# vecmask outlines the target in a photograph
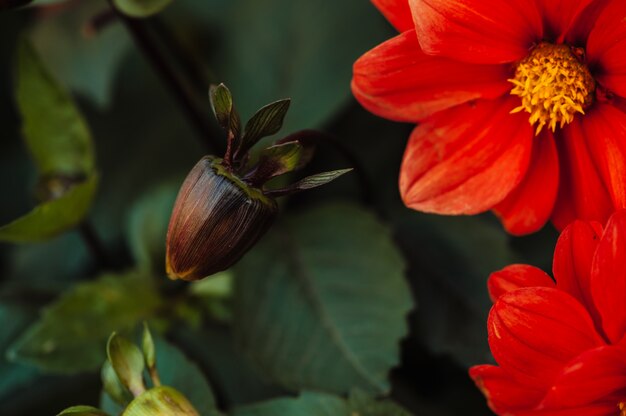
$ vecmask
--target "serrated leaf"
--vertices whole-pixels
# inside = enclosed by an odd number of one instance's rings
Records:
[[[508,242],[509,237],[499,224],[484,217],[442,217],[403,210],[403,214],[394,215],[398,238],[411,260],[409,275],[415,283],[417,300],[420,306],[420,313],[415,316],[416,336],[436,354],[449,354],[465,367],[492,360],[487,340],[487,316],[492,304],[486,289],[487,278],[491,272],[518,261]]]
[[[61,412],[56,416],[109,416],[108,414],[97,408],[89,406],[80,405],[78,406],[74,406],[66,409]]]
[[[241,145],[237,152],[238,155],[243,155],[249,151],[261,138],[273,135],[281,129],[285,117],[291,103],[291,99],[283,99],[267,105],[258,110],[246,124],[241,142]]]
[[[122,275],[104,275],[94,281],[77,284],[44,310],[40,319],[29,328],[12,346],[8,355],[12,360],[29,363],[43,370],[61,373],[73,373],[98,369],[106,357],[105,350],[106,341],[111,333],[116,330],[122,331],[131,329],[138,323],[152,316],[161,304],[162,300],[152,281],[133,272]]]
[[[356,387],[372,393],[388,392],[388,372],[399,360],[399,341],[407,333],[406,315],[413,305],[404,276],[404,262],[391,237],[390,231],[371,214],[349,204],[330,204],[291,218],[276,228],[236,266],[235,317],[234,332],[244,351],[266,376],[292,390],[313,389],[343,394]]]
[[[90,132],[86,123],[71,98],[52,77],[33,48],[27,41],[23,40],[18,47],[17,60],[17,76],[16,93],[18,106],[22,117],[24,138],[41,175],[45,176],[50,175],[84,176],[92,174],[94,170],[94,155]]]
[[[232,416],[273,416],[278,415],[303,416],[411,416],[408,412],[389,400],[376,400],[368,396],[361,395],[356,399],[351,395],[350,399],[346,400],[340,397],[323,393],[305,391],[298,398],[283,398],[272,400],[262,403],[237,408],[233,411]]]
[[[117,9],[126,15],[137,18],[144,18],[149,17],[160,12],[168,6],[174,0],[114,0],[114,4]]]
[[[98,182],[98,176],[94,173],[89,179],[70,188],[64,195],[57,199],[42,203],[36,207],[30,212],[8,224],[0,227],[0,241],[15,242],[36,242],[45,240],[55,236],[79,224],[87,214],[94,198]]]
[[[107,352],[108,360],[123,385],[136,396],[142,394],[145,390],[145,386],[143,378],[143,372],[145,367],[144,358],[140,349],[130,341],[114,332],[109,339],[107,346]]]
[[[286,187],[280,189],[272,190],[265,192],[268,196],[276,197],[291,194],[299,191],[316,188],[322,186],[331,182],[354,169],[350,168],[348,169],[344,169],[325,172],[306,177]]]
[[[220,126],[226,131],[228,131],[231,123],[231,114],[233,110],[233,99],[230,91],[223,83],[216,86],[211,86],[209,92],[210,101],[213,112]]]

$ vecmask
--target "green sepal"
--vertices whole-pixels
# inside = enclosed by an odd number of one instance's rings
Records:
[[[129,390],[122,384],[117,375],[110,362],[108,360],[102,365],[101,376],[104,391],[117,403],[125,407],[131,401],[133,397]]]
[[[121,383],[136,397],[145,392],[145,386],[143,378],[144,364],[144,358],[142,353],[137,346],[125,338],[119,335],[114,332],[109,339],[107,346],[107,356]]]
[[[282,99],[267,105],[258,110],[246,124],[240,146],[237,150],[236,157],[243,157],[261,138],[273,135],[279,131],[283,124],[285,116],[289,108],[291,99]]]
[[[326,184],[353,170],[352,167],[348,169],[344,169],[325,172],[309,176],[286,187],[274,190],[269,190],[265,192],[266,195],[272,197],[278,197],[292,194],[303,190],[312,189]]]

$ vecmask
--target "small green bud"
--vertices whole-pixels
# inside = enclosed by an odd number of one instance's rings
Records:
[[[202,158],[191,171],[183,183],[174,206],[168,229],[166,248],[166,272],[171,279],[197,280],[229,268],[243,256],[270,227],[277,215],[277,204],[275,200],[264,195],[260,190],[249,185],[223,167],[220,159],[208,156]]]
[[[198,412],[188,400],[185,396],[173,388],[166,386],[158,386],[145,392],[133,400],[124,411],[121,416],[200,416]]]

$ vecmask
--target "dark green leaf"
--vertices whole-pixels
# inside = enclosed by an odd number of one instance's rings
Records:
[[[74,406],[70,408],[64,410],[57,416],[109,416],[108,414],[100,410],[100,409],[89,406],[78,405],[80,406]]]
[[[308,388],[344,394],[355,387],[374,393],[386,392],[389,388],[387,377],[389,370],[398,363],[399,341],[407,332],[405,317],[413,304],[404,277],[404,262],[393,242],[389,230],[367,212],[346,204],[330,204],[292,218],[276,228],[236,267],[235,316],[236,335],[246,353],[268,377],[293,390]]]
[[[118,377],[121,383],[135,396],[142,394],[145,390],[145,385],[143,379],[143,371],[145,367],[144,358],[140,349],[130,341],[114,332],[109,339],[107,346],[107,352],[108,360]]]
[[[159,186],[150,190],[143,195],[133,204],[127,224],[127,236],[130,248],[136,263],[139,268],[158,275],[165,273],[165,242],[169,220],[178,191],[179,183],[173,183]]]
[[[232,416],[273,416],[278,415],[303,416],[411,416],[408,412],[389,400],[379,401],[363,394],[353,395],[347,400],[329,394],[305,391],[298,398],[285,398],[277,399],[258,404],[237,408],[233,411]]]
[[[231,115],[233,111],[233,100],[229,89],[222,83],[216,86],[211,86],[209,91],[210,101],[214,114],[217,119],[219,124],[225,131],[229,131],[231,123]]]
[[[29,328],[12,346],[9,355],[13,360],[31,363],[45,370],[63,373],[72,373],[98,369],[105,358],[105,343],[111,332],[131,329],[139,322],[151,316],[161,304],[161,300],[152,281],[133,272],[121,276],[105,275],[94,281],[78,284],[43,311],[41,319]]]
[[[31,45],[23,40],[18,48],[16,97],[22,117],[24,137],[41,175],[91,175],[94,170],[94,156],[90,132],[83,118],[70,97],[56,82],[47,70]]]
[[[353,390],[348,399],[349,406],[351,411],[350,416],[354,415],[365,416],[410,416],[410,413],[391,400],[378,400],[368,395],[360,390]]]
[[[341,398],[333,395],[323,393],[303,392],[298,398],[285,398],[277,399],[258,404],[237,408],[232,412],[232,416],[273,416],[278,415],[301,416],[352,416],[347,402]]]
[[[246,124],[242,140],[241,146],[238,150],[238,155],[243,155],[258,142],[261,138],[273,135],[281,129],[285,116],[289,108],[291,101],[290,99],[284,99],[269,104],[258,110]]]
[[[27,214],[0,228],[0,241],[17,242],[34,242],[46,240],[57,235],[81,222],[86,215],[94,198],[99,176],[94,174],[84,182],[74,186],[58,199],[42,203]]]
[[[344,169],[326,172],[309,176],[284,188],[267,191],[265,195],[276,197],[291,194],[298,191],[316,188],[331,182],[354,169],[350,168],[348,169]]]
[[[174,0],[114,0],[115,7],[123,13],[129,16],[137,18],[143,18],[151,16],[158,13],[167,7]]]
[[[450,354],[465,366],[491,361],[487,338],[487,317],[491,304],[486,287],[488,277],[490,273],[517,261],[508,244],[508,237],[499,224],[491,222],[485,217],[441,217],[405,211],[403,215],[396,215],[398,236],[411,261],[410,275],[415,282],[420,312],[417,316],[417,333],[422,342],[438,354],[445,353]]]
[[[390,36],[387,24],[370,2],[358,0],[241,0],[226,2],[231,10],[223,11],[224,7],[204,8],[203,13],[213,13],[215,23],[223,26],[224,52],[216,57],[214,67],[224,77],[224,81],[232,87],[242,114],[251,114],[260,106],[278,97],[292,97],[293,105],[282,132],[289,133],[299,129],[318,127],[338,112],[351,99],[350,84],[353,63],[361,55]]]

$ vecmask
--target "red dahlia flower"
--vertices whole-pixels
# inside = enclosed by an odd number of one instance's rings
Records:
[[[525,265],[513,265],[491,275],[488,284],[491,296],[495,303],[490,312],[488,322],[489,345],[498,366],[490,365],[475,366],[470,371],[471,376],[487,398],[491,408],[499,415],[584,416],[605,415],[626,415],[626,310],[624,302],[626,294],[626,210],[620,210],[611,217],[603,233],[598,223],[577,221],[568,226],[558,240],[554,255],[553,272],[556,282],[539,269]]]
[[[399,180],[401,195],[406,205],[417,210],[443,214],[473,214],[493,209],[511,234],[522,234],[537,231],[550,217],[559,230],[575,219],[605,221],[614,209],[626,207],[626,16],[626,0],[371,0],[401,33],[368,52],[355,63],[352,87],[355,97],[371,112],[393,120],[420,123],[411,135],[404,157]]]

